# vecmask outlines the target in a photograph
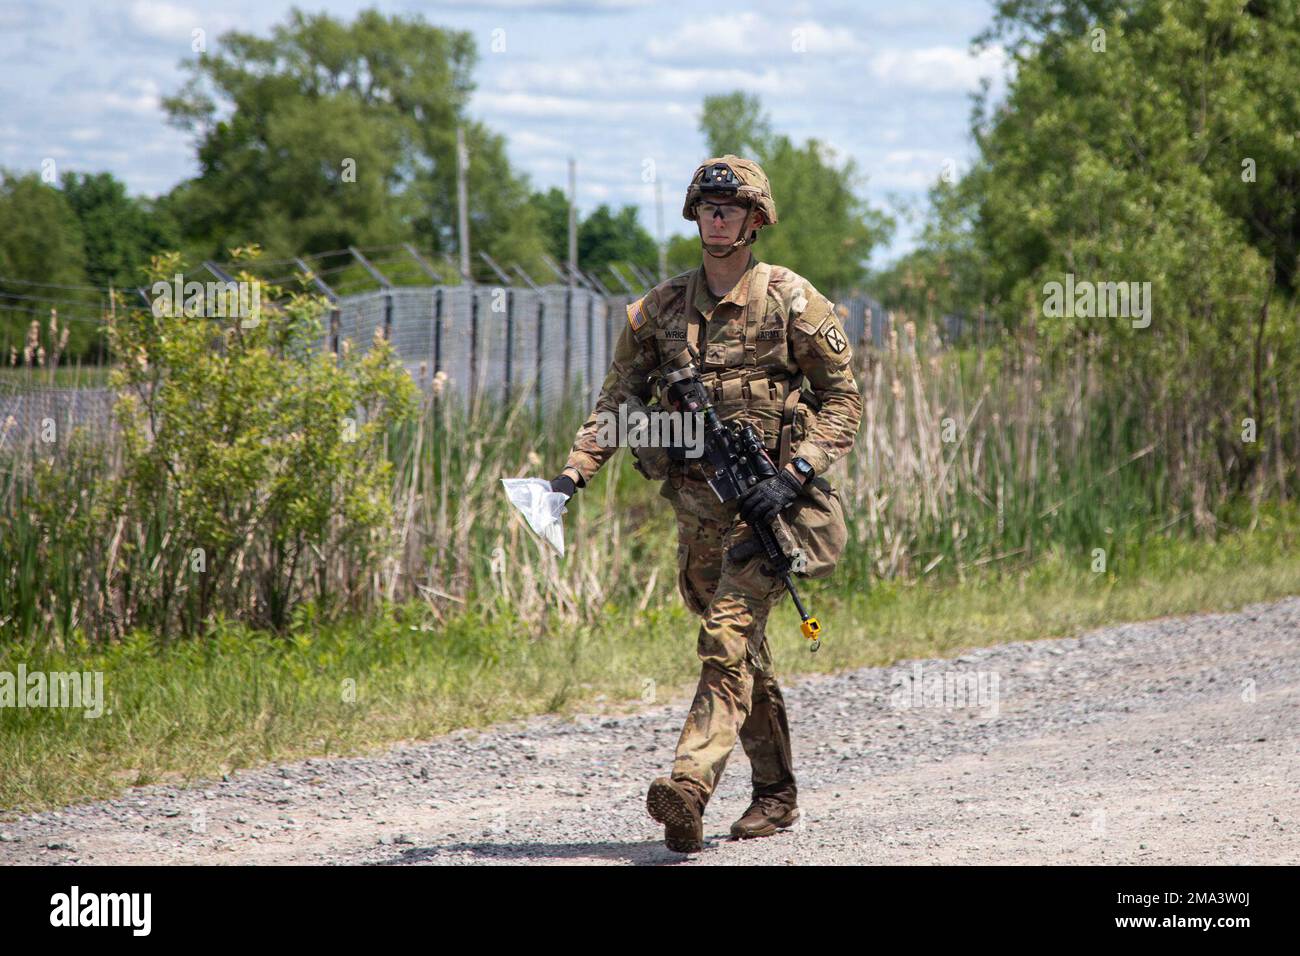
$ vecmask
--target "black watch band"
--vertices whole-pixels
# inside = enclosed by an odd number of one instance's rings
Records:
[[[794,457],[791,463],[793,466],[805,480],[811,480],[814,476],[814,469],[806,460],[801,457]]]

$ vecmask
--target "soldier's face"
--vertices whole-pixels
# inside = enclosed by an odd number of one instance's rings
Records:
[[[762,216],[755,210],[751,215],[747,224],[743,213],[744,205],[739,203],[702,201],[696,205],[696,216],[702,241],[709,244],[729,244],[737,241],[743,228],[756,229]]]

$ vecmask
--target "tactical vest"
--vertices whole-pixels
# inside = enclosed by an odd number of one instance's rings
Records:
[[[672,299],[655,323],[654,340],[660,363],[681,350],[689,342],[701,356],[701,381],[710,392],[714,407],[722,421],[745,419],[761,429],[767,447],[780,467],[788,463],[795,438],[793,431],[804,378],[790,352],[788,338],[788,303],[780,303],[777,309],[766,315],[771,264],[758,262],[749,271],[749,293],[740,314],[726,321],[716,316],[708,323],[694,305],[699,283],[704,281],[701,269],[692,273],[686,286],[684,300]],[[687,475],[699,470],[698,464],[686,465]]]

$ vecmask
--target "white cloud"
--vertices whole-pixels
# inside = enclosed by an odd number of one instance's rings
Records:
[[[202,25],[198,14],[188,8],[160,0],[133,0],[128,10],[128,16],[132,27],[142,33],[159,39],[170,40],[189,40],[193,29]]]
[[[851,31],[843,27],[827,27],[813,20],[792,21],[783,17],[768,17],[750,11],[737,15],[727,15],[701,20],[690,18],[674,31],[650,38],[645,45],[650,56],[664,58],[701,59],[707,56],[747,56],[802,53],[815,54],[860,52],[864,49]]]
[[[964,164],[951,154],[941,150],[927,149],[897,149],[887,151],[883,156],[871,163],[869,171],[872,186],[879,189],[912,190],[925,190],[934,184],[943,171],[945,163],[956,163],[959,173]]]
[[[84,82],[78,74],[65,74],[51,84],[56,88],[62,121],[51,126],[61,138],[89,138],[85,131],[102,129],[105,124],[119,124],[126,120],[143,120],[154,126],[161,125],[161,88],[153,78],[119,76],[98,78],[96,82]],[[116,136],[121,130],[113,129]]]
[[[742,88],[749,92],[788,93],[797,92],[798,83],[776,70],[768,70],[758,73],[742,69],[696,68],[664,68],[652,69],[649,83],[642,84],[643,88],[668,92],[689,93],[701,97],[707,93],[719,89]]]
[[[569,148],[568,142],[560,138],[520,129],[512,132],[509,138],[510,148],[523,152],[564,150]]]
[[[497,93],[480,91],[474,94],[472,101],[473,109],[502,116],[560,120],[607,121],[632,119],[647,122],[659,122],[668,112],[663,103],[654,100],[636,101],[603,99],[594,95],[587,97],[523,93]]]
[[[947,158],[943,152],[935,150],[905,150],[892,150],[886,153],[882,162],[893,165],[930,165],[936,168]]]
[[[648,7],[654,0],[446,0],[446,2],[432,4],[435,8],[440,7],[445,9],[504,10],[522,13],[561,13],[580,14],[614,12]]]
[[[496,91],[544,96],[554,94],[577,94],[598,109],[611,92],[651,97],[657,94],[689,93],[698,98],[715,89],[740,88],[760,92],[788,94],[799,87],[798,82],[774,69],[747,69],[743,64],[699,67],[659,66],[630,70],[623,59],[585,59],[581,61],[564,63],[532,62],[503,67],[492,84]]]
[[[125,165],[131,162],[133,156],[137,155],[136,150],[116,149],[88,149],[78,153],[78,166],[84,165],[88,171],[101,169],[108,165]]]
[[[871,185],[875,190],[923,191],[934,185],[938,178],[938,170],[918,168],[908,169],[881,169],[871,171]]]
[[[1006,60],[1005,51],[999,46],[993,46],[974,56],[967,49],[949,46],[938,46],[911,50],[887,50],[877,54],[871,59],[870,69],[877,78],[892,86],[932,92],[960,92],[977,90],[982,77],[998,77]]]
[[[87,91],[79,97],[83,104],[100,111],[118,111],[155,118],[161,113],[160,92],[157,82],[150,78],[131,80],[122,87],[100,91]]]
[[[540,61],[506,66],[496,73],[492,85],[496,90],[504,92],[534,92],[540,90],[571,92],[592,91],[592,79],[598,72],[589,61],[556,63]]]
[[[0,3],[0,30],[15,34],[21,31],[32,31],[47,24],[49,19],[39,6],[31,3],[11,2]]]
[[[815,21],[808,20],[796,24],[791,29],[792,40],[796,30],[800,31],[804,44],[804,51],[811,54],[830,53],[856,53],[865,51],[866,46],[856,38],[853,32],[843,27],[828,28]]]

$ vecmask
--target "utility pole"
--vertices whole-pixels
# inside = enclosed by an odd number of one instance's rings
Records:
[[[458,126],[456,147],[457,155],[457,187],[460,269],[463,280],[467,282],[471,281],[469,241],[467,186],[468,158],[463,127]]]
[[[570,156],[569,163],[569,205],[568,228],[568,261],[569,283],[573,284],[573,275],[577,269],[577,225],[576,202],[576,160]]]
[[[655,184],[656,200],[656,211],[658,242],[658,277],[660,282],[666,281],[667,277],[666,243],[664,234],[663,201],[662,181],[656,176]]]

